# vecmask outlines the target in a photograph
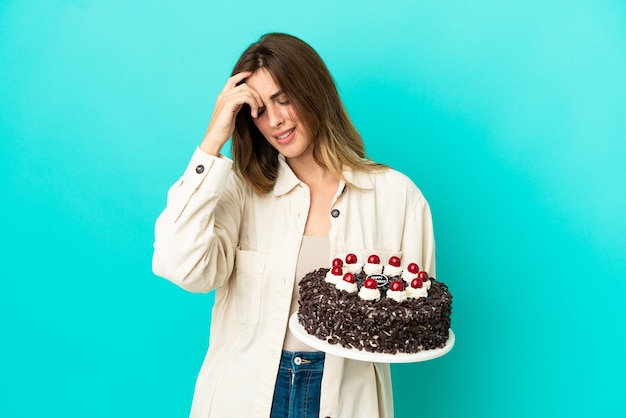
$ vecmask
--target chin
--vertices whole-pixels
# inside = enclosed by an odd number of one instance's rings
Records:
[[[310,153],[308,149],[285,149],[281,150],[279,149],[280,153],[287,158],[291,158],[293,159],[306,156],[306,155]]]

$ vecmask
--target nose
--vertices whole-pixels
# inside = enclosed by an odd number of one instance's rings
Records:
[[[284,117],[282,113],[282,109],[276,106],[267,106],[266,110],[268,114],[268,118],[270,127],[274,128],[279,127],[284,123]]]

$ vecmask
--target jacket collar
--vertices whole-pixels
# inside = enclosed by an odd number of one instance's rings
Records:
[[[301,183],[301,182],[293,172],[287,163],[285,157],[280,153],[278,157],[279,161],[278,176],[272,192],[271,192],[273,196],[280,196],[286,194]],[[361,171],[355,171],[345,166],[342,172],[347,182],[363,190],[373,189],[374,186],[371,174]],[[341,189],[345,186],[345,182],[341,179],[340,184]]]

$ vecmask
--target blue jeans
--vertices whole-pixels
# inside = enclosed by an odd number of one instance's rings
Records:
[[[270,418],[319,418],[321,386],[325,354],[321,352],[297,352],[283,351],[276,382]]]

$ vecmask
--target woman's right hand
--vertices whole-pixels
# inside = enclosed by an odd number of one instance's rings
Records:
[[[244,104],[249,104],[252,118],[258,117],[258,109],[264,106],[257,92],[252,89],[244,82],[242,83],[246,78],[251,76],[253,72],[247,71],[236,74],[228,79],[225,86],[222,91],[218,96],[210,122],[200,147],[206,153],[217,156],[220,152],[222,147],[232,135],[235,127],[235,120],[238,113]]]

